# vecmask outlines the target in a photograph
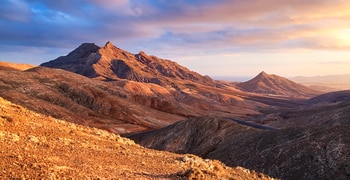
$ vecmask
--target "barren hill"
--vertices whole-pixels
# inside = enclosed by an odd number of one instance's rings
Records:
[[[203,76],[169,60],[161,59],[155,56],[150,56],[143,52],[137,54],[133,54],[118,48],[108,41],[102,48],[92,43],[84,43],[67,55],[58,58],[49,62],[41,64],[41,66],[64,69],[73,72],[92,78],[95,78],[107,81],[125,79],[141,82],[152,83],[160,85],[171,85],[174,80],[187,80],[205,84],[214,85],[213,80],[207,76]]]
[[[88,78],[77,74],[62,70],[42,67],[37,67],[24,71],[0,70],[0,96],[12,102],[20,104],[31,110],[58,118],[61,118],[76,123],[108,130],[117,133],[126,133],[162,127],[189,116],[194,116],[194,113],[187,110],[180,105],[174,104],[170,101],[166,101],[167,105],[167,109],[163,109],[156,107],[166,102],[155,99],[153,100],[154,104],[147,105],[137,102],[137,97],[127,92],[123,88],[104,82]]]
[[[259,173],[240,167],[231,168],[226,166],[217,160],[202,159],[194,155],[187,154],[182,155],[143,148],[130,140],[108,132],[101,130],[78,125],[61,120],[39,114],[7,101],[0,97],[0,169],[1,167],[0,179],[227,179],[231,178],[238,179],[273,179],[263,174]]]
[[[236,85],[238,87],[246,91],[256,93],[268,95],[275,95],[291,97],[300,98],[309,98],[322,93],[312,89],[311,89],[282,77],[276,75],[272,75],[268,74],[263,71],[262,72],[252,79],[246,82],[240,83]]]
[[[254,129],[251,127],[244,126],[227,119],[212,117],[199,117],[188,120],[179,122],[164,128],[129,137],[145,147],[181,153],[193,153],[206,158],[218,159],[231,166],[243,166],[272,176],[277,178],[286,179],[349,179],[350,175],[349,162],[350,164],[350,155],[348,150],[350,149],[350,124],[346,122],[333,126],[328,126],[323,124],[319,125],[315,124],[311,127],[303,128],[290,128],[272,131]],[[350,118],[349,113],[347,118]]]

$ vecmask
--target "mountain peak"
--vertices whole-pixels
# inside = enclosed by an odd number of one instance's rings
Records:
[[[74,50],[85,49],[98,49],[99,47],[94,43],[82,43],[79,47]]]
[[[269,75],[264,71],[262,71],[258,74],[261,75]]]
[[[261,71],[254,79],[268,78],[272,75],[266,73],[265,71]]]
[[[148,56],[144,51],[140,51],[139,54],[139,55],[144,56]]]
[[[257,76],[250,80],[249,81],[237,84],[237,86],[245,90],[245,91],[263,94],[269,94],[285,96],[296,97],[302,97],[302,98],[314,96],[320,93],[296,83],[286,78],[278,76],[279,75],[269,74],[265,73],[267,72],[261,71]]]
[[[112,47],[116,47],[109,41],[107,41],[104,47],[108,48]]]

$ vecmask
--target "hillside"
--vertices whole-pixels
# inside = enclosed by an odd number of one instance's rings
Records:
[[[7,62],[1,62],[0,60],[0,70],[16,70],[21,71],[29,69],[35,67],[34,65],[24,64],[19,64]]]
[[[107,130],[113,132],[122,134],[142,131],[160,128],[181,120],[196,116],[209,115],[229,116],[238,118],[240,117],[244,118],[253,114],[259,114],[258,107],[268,106],[257,100],[249,100],[248,97],[239,97],[245,94],[240,92],[229,86],[221,88],[202,86],[198,85],[193,86],[189,86],[185,89],[166,88],[152,83],[144,83],[127,80],[111,81],[107,82],[89,78],[67,71],[42,67],[37,67],[24,71],[4,69],[0,71],[0,95],[4,98],[34,111],[80,124]],[[286,100],[285,104],[291,104]]]
[[[199,117],[176,123],[164,128],[148,132],[130,136],[135,142],[149,148],[180,153],[191,153],[196,154],[204,158],[211,158],[220,160],[230,166],[244,166],[277,178],[286,179],[333,179],[335,176],[338,179],[348,179],[350,172],[349,165],[350,161],[349,157],[350,141],[350,124],[345,122],[339,124],[334,126],[320,125],[315,124],[311,127],[305,128],[290,128],[272,131],[256,129],[238,124],[230,120],[213,117]]]
[[[39,114],[7,101],[0,97],[0,167],[2,170],[0,174],[0,179],[227,179],[231,178],[238,179],[271,179],[270,177],[241,167],[230,168],[216,160],[205,160],[193,155],[188,154],[182,155],[166,152],[147,149],[136,144],[132,141],[114,134],[101,130],[78,125]]]
[[[10,101],[24,106],[36,112],[67,120],[74,123],[95,127],[111,131],[117,133],[125,133],[145,130],[151,128],[157,128],[165,126],[189,116],[194,116],[196,111],[191,112],[186,110],[186,108],[177,104],[173,104],[169,101],[164,102],[160,100],[154,99],[154,104],[144,105],[146,104],[136,102],[138,98],[131,94],[121,88],[108,83],[92,79],[70,72],[57,69],[52,69],[41,67],[37,67],[24,71],[18,71],[0,70],[0,96]],[[162,103],[167,103],[167,109],[161,110],[162,106],[158,108]]]
[[[299,108],[292,110],[280,110],[267,115],[260,118],[265,122],[263,123],[274,127],[286,128],[287,127],[313,127],[317,125],[323,125],[327,127],[331,127],[338,126],[344,124],[350,124],[350,91],[338,91],[324,94],[317,96],[308,100],[306,104],[299,107]]]
[[[300,98],[308,98],[321,94],[321,93],[322,92],[311,89],[282,77],[275,75],[271,75],[264,72],[260,72],[257,76],[250,80],[249,81],[236,84],[236,86],[246,91],[256,93],[268,95],[287,96],[287,97]]]

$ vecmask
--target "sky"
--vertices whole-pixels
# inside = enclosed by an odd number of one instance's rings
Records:
[[[102,47],[108,40],[118,47],[135,54],[142,50],[148,54],[171,60],[199,73],[213,77],[253,77],[262,71],[287,77],[338,74],[350,74],[350,0],[291,0],[287,1],[275,0],[149,0],[20,0],[1,0],[0,13],[0,61],[5,61],[17,63],[25,63],[37,65],[67,54],[84,42],[93,42]]]

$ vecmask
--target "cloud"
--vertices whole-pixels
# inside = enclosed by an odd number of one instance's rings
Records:
[[[17,22],[17,21],[22,22],[26,22],[30,13],[30,12],[29,8],[26,3],[25,3],[20,0],[4,0],[1,2],[0,11],[0,20],[14,21]]]
[[[181,0],[168,1],[162,0],[69,0],[52,1],[35,0],[5,0],[0,8],[0,25],[5,28],[0,28],[0,38],[3,44],[45,47],[72,48],[81,42],[94,42],[102,44],[109,39],[132,49],[147,48],[143,50],[155,52],[159,51],[171,53],[183,53],[190,49],[197,52],[205,51],[209,53],[274,51],[278,50],[299,49],[313,49],[350,50],[349,45],[342,43],[335,33],[337,29],[350,29],[350,2],[346,0],[327,1],[323,0],[295,0],[291,1],[269,0],[256,0],[252,1],[234,0],[195,0],[191,1]]]

